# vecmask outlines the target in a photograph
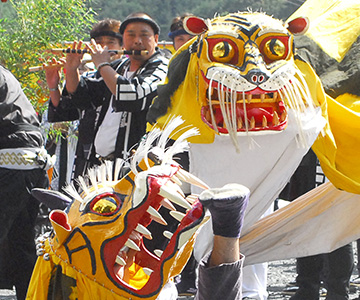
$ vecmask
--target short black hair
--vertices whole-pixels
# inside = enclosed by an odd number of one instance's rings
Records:
[[[177,30],[184,29],[183,25],[183,21],[185,17],[190,16],[194,16],[193,14],[189,13],[185,13],[180,16],[174,17],[170,26],[170,32],[176,31]]]
[[[194,16],[193,14],[189,13],[185,13],[180,16],[174,17],[170,26],[170,32],[168,33],[168,37],[174,41],[174,37],[180,34],[188,34],[184,28],[183,24],[184,18],[190,16]]]
[[[158,35],[160,33],[160,29],[159,25],[155,22],[151,16],[145,13],[140,12],[136,12],[129,15],[128,15],[122,23],[120,27],[120,33],[123,34],[127,25],[130,23],[137,22],[143,22],[149,24],[152,28],[154,32],[154,34]]]
[[[107,18],[106,18],[94,24],[90,32],[90,39],[94,39],[101,36],[109,36],[117,38],[119,40],[119,44],[122,45],[122,36],[119,32],[121,21],[113,19]]]

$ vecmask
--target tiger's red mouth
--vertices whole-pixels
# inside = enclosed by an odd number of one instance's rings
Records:
[[[234,93],[227,95],[228,91],[220,91],[216,88],[212,88],[206,92],[207,105],[203,106],[201,110],[201,116],[203,121],[210,127],[220,133],[228,134],[228,124],[225,120],[224,114],[226,114],[233,127],[237,132],[254,131],[264,131],[266,130],[281,131],[286,128],[288,119],[286,109],[284,103],[280,98],[278,92],[265,92],[258,88],[254,91],[244,93],[236,92],[236,102],[228,100],[230,96],[234,98]]]
[[[184,250],[204,218],[204,211],[202,206],[198,200],[194,200],[194,196],[186,199],[180,200],[183,196],[179,194],[176,201],[171,193],[177,193],[174,181],[172,179],[178,171],[178,167],[171,167],[173,169],[169,175],[148,175],[145,180],[146,188],[143,199],[132,199],[133,202],[137,202],[136,206],[128,211],[124,220],[126,225],[124,232],[108,241],[103,243],[102,258],[106,272],[115,285],[133,295],[148,295],[157,294],[172,275],[177,266],[177,260],[181,260],[186,261],[188,257]],[[151,232],[147,230],[147,226],[153,221],[164,225],[164,234],[168,240],[167,246],[163,250],[157,249],[152,252],[147,249],[142,238],[152,239],[156,239]],[[166,230],[167,223],[158,212],[161,206],[166,207],[170,213],[179,223],[175,232],[171,232]],[[171,202],[181,205],[187,209],[186,214],[176,211]],[[165,186],[172,186],[174,190],[164,192]],[[191,204],[185,202],[193,202],[192,206]]]
[[[115,162],[105,161],[100,167],[89,169],[85,177],[78,177],[79,190],[70,183],[64,190],[70,197],[58,192],[45,190],[38,191],[37,198],[42,199],[49,203],[56,201],[56,207],[49,217],[54,231],[38,243],[38,255],[44,258],[40,263],[46,265],[46,272],[58,266],[63,278],[69,278],[69,289],[74,296],[90,293],[85,284],[105,293],[113,293],[127,299],[156,299],[161,290],[169,280],[180,273],[190,256],[194,245],[197,231],[201,225],[209,219],[196,195],[191,194],[186,196],[181,186],[185,183],[208,189],[208,185],[195,176],[182,169],[173,159],[173,154],[184,151],[187,147],[186,137],[197,134],[197,130],[192,128],[185,131],[182,139],[176,145],[166,148],[170,134],[184,122],[181,118],[175,117],[168,123],[168,130],[153,132],[141,141],[129,164],[120,159]],[[143,239],[155,240],[157,243],[152,244]],[[159,242],[160,236],[167,238]]]

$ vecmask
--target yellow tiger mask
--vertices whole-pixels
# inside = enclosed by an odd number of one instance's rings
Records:
[[[320,105],[316,96],[316,88],[309,89],[307,80],[313,80],[314,87],[317,81],[310,66],[295,56],[293,34],[299,34],[306,31],[308,24],[306,18],[298,18],[287,24],[262,13],[239,12],[205,21],[196,17],[187,17],[184,21],[184,27],[190,33],[197,36],[180,48],[170,62],[168,75],[164,84],[158,87],[158,95],[148,113],[148,119],[151,124],[162,127],[170,115],[181,115],[185,121],[184,125],[193,125],[199,128],[201,134],[190,139],[190,143],[213,143],[215,135],[229,135],[237,149],[236,135],[246,132],[281,132],[287,127],[289,118],[289,109],[297,114]]]
[[[180,188],[182,180],[208,188],[205,184],[179,167],[172,159],[173,148],[164,149],[166,145],[149,148],[155,137],[159,137],[160,130],[150,134],[148,138],[141,143],[131,163],[131,170],[120,181],[113,178],[113,166],[108,162],[99,169],[91,169],[87,178],[79,178],[80,194],[71,184],[65,189],[72,199],[59,193],[45,190],[34,190],[32,194],[48,203],[61,202],[70,203],[65,210],[56,209],[51,212],[50,218],[54,231],[49,236],[38,239],[38,259],[26,299],[156,299],[162,288],[171,278],[180,273],[191,253],[195,237],[195,233],[204,220],[204,211],[196,196],[190,195],[186,199]],[[146,227],[153,221],[161,223],[164,227],[164,234],[169,240],[165,249],[150,252],[143,243],[143,238],[149,239],[156,238]],[[158,211],[161,206],[168,208],[171,215],[180,222],[175,232],[166,231],[166,222]],[[177,211],[172,203],[176,203],[187,210],[186,215]],[[119,174],[121,167],[115,165],[115,174]],[[178,142],[175,146],[177,152],[182,146]],[[190,130],[192,135],[197,131]]]

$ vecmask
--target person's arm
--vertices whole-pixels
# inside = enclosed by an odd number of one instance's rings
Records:
[[[66,88],[69,94],[74,94],[78,86],[80,80],[79,79],[80,76],[77,68],[72,68],[74,69],[66,69]]]
[[[163,55],[157,55],[156,57],[152,57],[142,69],[130,81],[123,76],[119,75],[117,78],[117,88],[115,96],[115,101],[113,101],[113,107],[115,111],[128,111],[132,112],[137,111],[147,110],[151,103],[153,98],[157,95],[157,87],[160,82],[166,78],[168,60]]]
[[[65,63],[65,59],[56,60],[54,57],[46,66],[44,63],[45,74],[46,80],[49,90],[50,100],[52,104],[54,107],[58,107],[58,106],[60,102],[61,92],[59,86],[61,79],[61,69],[62,67]]]
[[[42,147],[44,142],[43,134],[40,129],[40,125],[39,118],[34,109],[34,108],[24,93],[21,85],[17,78],[7,69],[0,64],[0,108],[1,131],[0,144],[1,148],[35,148]]]
[[[238,238],[233,238],[223,237],[215,234],[214,239],[214,243],[209,262],[209,267],[219,266],[219,265],[227,263],[232,263],[240,260],[241,255],[240,254],[240,246]]]
[[[57,59],[53,58],[48,64],[44,64],[45,75],[47,84],[49,89],[50,99],[48,110],[48,122],[55,122],[70,121],[79,119],[80,113],[77,108],[73,107],[71,104],[71,99],[67,96],[62,96],[60,87],[61,77],[61,68],[66,64],[65,58]]]
[[[104,81],[106,85],[114,96],[116,93],[117,79],[119,75],[111,66],[110,63],[109,65],[105,65],[100,68],[99,72]]]
[[[52,100],[49,106],[49,121],[51,116],[54,116],[53,122],[78,119],[82,110],[93,109],[103,104],[105,98],[109,98],[110,93],[105,84],[103,78],[99,78],[97,71],[91,72],[87,72],[80,76],[79,69],[79,65],[81,65],[81,60],[82,54],[68,53],[66,57],[66,61],[64,66],[66,78],[65,86],[61,94],[55,94],[55,96],[60,98],[50,99]],[[82,42],[74,43],[72,49],[81,49]],[[59,100],[56,102],[53,100]]]
[[[218,188],[206,190],[200,194],[199,199],[203,206],[210,211],[213,226],[214,240],[213,250],[212,250],[209,261],[208,266],[211,267],[217,266],[226,263],[232,263],[237,261],[241,258],[239,240],[246,208],[249,200],[250,193],[247,187],[237,184],[228,184],[221,188]]]
[[[196,296],[196,300],[215,299],[232,300],[241,298],[242,273],[243,257],[240,253],[240,247],[239,240],[246,208],[249,200],[249,191],[246,187],[236,184],[230,184],[218,189],[209,189],[200,194],[199,199],[203,206],[210,211],[212,219],[214,238],[213,250],[200,262],[199,269],[198,292]]]
[[[157,92],[157,84],[166,77],[167,69],[168,59],[163,56],[158,54],[150,58],[146,64],[139,70],[138,70],[136,75],[130,80],[117,73],[109,62],[111,56],[106,47],[102,49],[101,45],[96,44],[94,40],[91,40],[91,44],[87,44],[87,48],[91,51],[93,61],[106,86],[115,97],[115,101],[113,101],[113,107],[115,111],[136,111],[147,110],[150,105],[153,98]]]
[[[66,81],[66,89],[69,94],[73,94],[76,90],[79,84],[80,80],[79,66],[81,65],[81,60],[83,56],[83,54],[72,53],[68,53],[66,56],[66,62],[65,67],[66,71],[65,75]],[[72,48],[73,49],[77,50],[81,50],[82,48],[82,43],[81,41],[79,42],[74,42]]]
[[[91,50],[91,56],[96,68],[100,74],[109,90],[114,95],[116,94],[117,82],[117,78],[119,75],[111,66],[110,62],[111,60],[111,55],[106,45],[103,49],[100,44],[96,44],[95,40],[92,38],[90,44],[87,44],[87,49]]]

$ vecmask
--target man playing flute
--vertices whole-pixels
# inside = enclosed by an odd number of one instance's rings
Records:
[[[83,54],[67,53],[65,66],[66,72],[66,84],[59,103],[52,102],[55,112],[70,110],[74,111],[74,119],[78,118],[77,109],[82,110],[101,106],[101,110],[97,124],[92,152],[93,162],[118,158],[127,159],[131,150],[145,133],[146,115],[149,106],[157,93],[157,84],[166,77],[168,60],[157,46],[160,28],[156,22],[149,16],[143,13],[136,13],[128,16],[120,26],[120,32],[123,36],[123,45],[126,50],[147,50],[147,55],[133,55],[111,62],[111,54],[106,47],[99,45],[93,40],[87,46],[91,53],[97,71],[94,78],[80,77],[78,68]],[[79,49],[83,46],[83,42],[75,42],[72,49]]]

